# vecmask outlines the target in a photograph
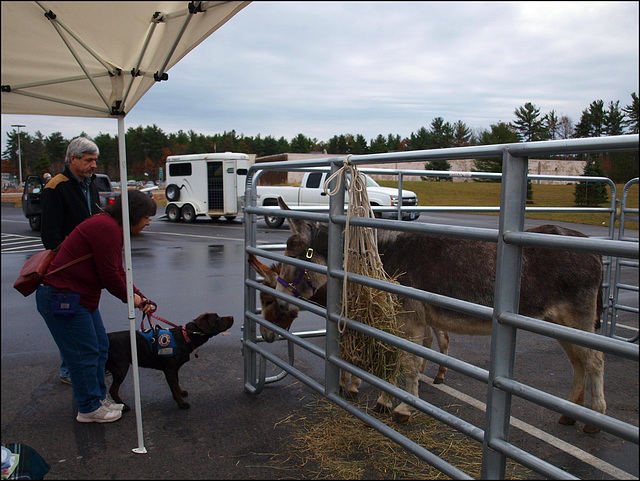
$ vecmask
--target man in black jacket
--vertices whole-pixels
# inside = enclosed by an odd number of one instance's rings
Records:
[[[85,137],[77,137],[70,142],[66,154],[64,171],[54,177],[46,184],[41,197],[42,214],[41,231],[41,236],[43,244],[46,249],[56,249],[77,225],[93,214],[101,212],[99,204],[99,193],[94,182],[99,150],[94,142]]]
[[[42,208],[41,219],[41,238],[45,249],[56,249],[77,225],[92,215],[101,212],[98,188],[94,182],[99,150],[94,142],[85,137],[77,137],[71,141],[67,149],[65,160],[65,169],[46,183],[40,198]],[[71,384],[69,371],[61,354],[60,378],[63,383]]]

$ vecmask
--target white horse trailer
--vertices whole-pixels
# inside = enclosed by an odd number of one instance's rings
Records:
[[[165,194],[167,199],[166,214],[169,220],[175,222],[182,220],[187,223],[194,222],[198,215],[207,215],[214,219],[223,216],[230,221],[243,212],[245,187],[247,173],[250,166],[250,160],[248,154],[226,152],[169,156],[166,163],[167,183]]]

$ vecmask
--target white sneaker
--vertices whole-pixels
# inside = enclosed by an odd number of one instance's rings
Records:
[[[91,422],[104,423],[117,421],[122,415],[122,411],[116,410],[112,410],[103,405],[101,405],[98,409],[90,413],[78,413],[77,417],[77,421],[85,423]]]
[[[101,404],[109,409],[119,411],[123,411],[125,405],[121,403],[117,403],[111,399],[110,398],[106,398],[106,399],[101,400]]]

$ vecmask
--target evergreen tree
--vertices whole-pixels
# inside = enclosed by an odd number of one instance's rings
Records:
[[[44,139],[44,143],[48,159],[49,159],[50,163],[49,171],[52,176],[63,171],[65,158],[68,141],[62,136],[61,132],[54,132]],[[102,154],[102,150],[99,146],[101,152]]]
[[[452,147],[462,147],[472,145],[473,137],[472,133],[465,123],[459,120],[453,126],[454,133],[453,134],[453,140]]]
[[[428,135],[428,140],[429,148],[435,149],[451,147],[453,144],[454,134],[454,130],[451,124],[444,121],[442,117],[435,117],[432,122]]]
[[[429,143],[429,133],[425,127],[421,127],[415,134],[411,133],[409,140],[409,150],[425,150],[430,148]]]
[[[625,115],[624,123],[627,127],[629,129],[630,133],[637,134],[639,133],[640,113],[640,105],[638,96],[635,92],[631,94],[632,99],[632,103],[628,105],[622,109]]]
[[[274,155],[282,152],[278,150],[279,148],[277,140],[273,136],[267,135],[264,139],[262,143],[262,150],[259,156],[265,156]]]
[[[311,152],[312,145],[311,141],[312,140],[300,133],[295,137],[291,141],[290,146],[292,152],[299,153],[307,153]]]
[[[608,197],[607,186],[601,182],[594,183],[584,182],[580,182],[575,186],[574,195],[574,200],[576,205],[581,206],[597,206],[608,201]],[[597,157],[593,155],[588,154],[586,164],[584,169],[583,176],[592,177],[605,177],[604,171]]]
[[[486,145],[514,143],[519,143],[519,137],[514,128],[509,124],[500,121],[498,124],[491,125],[491,131],[483,131],[480,136],[479,145]],[[474,164],[475,168],[472,169],[473,172],[493,172],[502,173],[502,157],[498,158],[493,158],[475,159]]]
[[[278,139],[277,144],[277,153],[282,153],[291,152],[291,150],[289,142],[282,136]]]
[[[406,150],[405,145],[402,140],[400,135],[388,134],[387,139],[387,151],[401,151]]]
[[[601,100],[596,100],[590,104],[589,108],[584,110],[582,113],[580,122],[575,128],[575,136],[579,138],[600,137],[606,133],[606,116],[604,108],[604,102]]]
[[[514,112],[516,119],[514,122],[514,128],[519,135],[523,142],[529,142],[546,139],[547,135],[543,119],[540,119],[540,110],[528,101],[524,106],[517,108]]]
[[[25,167],[26,169],[25,176],[32,174],[43,176],[42,175],[49,170],[50,163],[46,151],[44,140],[44,136],[41,131],[37,131],[31,140],[31,144],[29,147],[29,159]]]
[[[425,170],[445,171],[449,171],[451,168],[451,164],[445,159],[437,159],[432,161],[428,161],[425,165]],[[447,180],[452,181],[452,178],[448,177],[443,179]],[[440,177],[436,177],[436,180],[440,181],[441,179]]]
[[[356,154],[365,154],[369,153],[369,148],[366,139],[361,134],[357,134],[354,140],[353,148],[351,153]]]
[[[613,102],[611,101],[607,110],[605,113],[604,122],[604,131],[605,135],[611,136],[616,135],[623,135],[623,124],[624,116],[619,107],[619,101]]]
[[[560,121],[556,115],[555,110],[553,110],[547,114],[543,118],[543,124],[548,134],[548,138],[551,140],[555,140],[559,138]]]
[[[370,153],[386,153],[389,149],[387,145],[387,142],[385,138],[381,133],[376,138],[371,140],[370,145]]]
[[[117,137],[112,137],[108,134],[103,134],[101,133],[93,139],[100,151],[98,163],[98,171],[109,175],[110,179],[114,181],[120,181],[119,156]]]

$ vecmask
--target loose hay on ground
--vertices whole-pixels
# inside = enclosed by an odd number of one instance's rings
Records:
[[[322,398],[316,398],[299,411],[287,416],[279,425],[291,429],[290,442],[285,454],[273,457],[270,462],[290,466],[295,464],[313,472],[312,479],[449,479],[446,475],[426,463],[343,409]],[[420,412],[413,416],[408,424],[402,425],[393,422],[389,416],[380,416],[380,420],[413,441],[475,478],[479,478],[481,474],[482,446],[446,425]],[[531,479],[531,471],[515,462],[507,462],[506,479]],[[364,396],[355,405],[365,411],[371,400]],[[284,455],[288,458],[284,463],[281,459]]]

